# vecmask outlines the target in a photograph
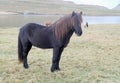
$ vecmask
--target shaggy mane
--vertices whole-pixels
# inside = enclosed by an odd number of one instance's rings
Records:
[[[72,26],[71,21],[71,15],[66,15],[68,16],[65,16],[61,18],[52,25],[54,28],[54,32],[56,37],[59,39],[63,38],[65,35],[72,27],[71,24]]]

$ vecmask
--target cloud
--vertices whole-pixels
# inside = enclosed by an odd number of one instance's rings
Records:
[[[84,4],[93,5],[97,5],[104,6],[108,8],[112,8],[116,6],[116,5],[120,3],[120,0],[64,0],[67,1],[72,1],[77,4]]]

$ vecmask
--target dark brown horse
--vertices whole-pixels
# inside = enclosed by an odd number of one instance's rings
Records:
[[[20,62],[24,62],[23,63],[24,68],[28,68],[27,57],[28,53],[30,50],[32,46],[32,45],[40,48],[47,49],[53,48],[53,56],[52,61],[51,72],[54,72],[56,70],[60,70],[59,65],[60,58],[62,53],[64,49],[67,45],[69,43],[70,39],[74,32],[79,36],[82,34],[81,24],[82,20],[82,13],[83,12],[79,13],[72,12],[72,14],[67,15],[61,18],[54,23],[49,26],[49,28],[46,28],[46,26],[41,25],[33,23],[26,24],[26,25],[21,28],[19,33],[18,40],[18,57]]]

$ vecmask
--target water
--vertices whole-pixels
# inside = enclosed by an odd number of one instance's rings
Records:
[[[28,15],[26,16],[22,15],[0,15],[0,27],[20,27],[28,23],[38,23],[44,25],[45,25],[45,23],[49,21],[53,22],[60,18],[60,15]]]
[[[84,22],[88,22],[90,24],[116,24],[120,23],[120,16],[84,16],[83,18]]]
[[[45,22],[50,21],[54,22],[55,21],[59,19],[59,18],[63,16],[61,15],[26,15],[28,16],[22,15],[0,15],[0,27],[20,27],[27,23],[33,22],[36,23],[43,24],[44,26]],[[83,16],[83,19],[84,23],[87,22],[90,24],[116,24],[120,23],[120,16]]]

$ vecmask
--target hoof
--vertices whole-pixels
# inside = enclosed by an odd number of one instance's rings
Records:
[[[28,65],[24,65],[24,68],[27,69],[30,67]]]
[[[51,72],[58,71],[60,71],[60,68],[51,68]]]

